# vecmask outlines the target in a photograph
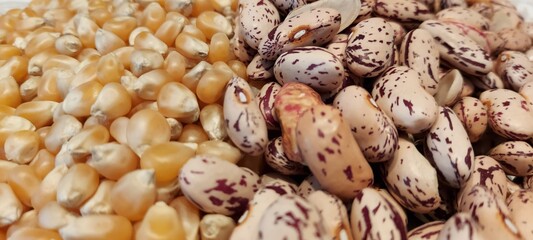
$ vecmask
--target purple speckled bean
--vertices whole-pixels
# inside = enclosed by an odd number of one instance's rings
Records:
[[[497,89],[501,89],[507,87],[504,85],[506,85],[504,81],[495,73],[491,72],[487,74],[479,77],[475,77],[472,82],[478,88],[483,89],[481,90]]]
[[[337,10],[328,8],[319,8],[306,12],[287,18],[279,25],[270,32],[260,43],[258,51],[264,59],[270,60],[274,60],[282,53],[297,47],[308,46],[319,46],[329,42],[334,38],[340,28],[341,16]]]
[[[434,98],[429,93],[424,90],[420,84],[421,80],[421,75],[417,72],[405,66],[393,66],[388,69],[375,83],[372,91],[372,95],[378,106],[391,118],[398,130],[402,130],[413,134],[423,132],[431,127],[437,116],[438,110],[438,106]]]
[[[516,224],[520,232],[525,239],[533,239],[533,226],[531,223],[531,216],[533,216],[533,191],[524,189],[518,190],[508,197],[506,202],[508,207],[510,211],[510,216]]]
[[[484,186],[480,185],[476,185],[469,191],[463,193],[458,207],[458,211],[471,214],[482,235],[486,239],[522,239],[522,237],[518,230],[516,224],[512,221],[509,210],[505,204],[504,200],[497,197],[489,190]]]
[[[269,142],[266,149],[265,154],[265,161],[270,167],[279,172],[285,175],[301,175],[308,174],[307,167],[297,162],[289,160],[285,154],[282,145],[282,137],[277,137]]]
[[[533,81],[533,62],[529,61],[527,57],[524,53],[515,51],[503,51],[499,56],[497,60],[496,67],[496,71],[499,76],[505,81],[517,92],[525,83]]]
[[[379,162],[386,161],[392,158],[397,147],[398,133],[392,121],[377,105],[372,97],[364,88],[357,86],[349,86],[340,91],[336,96],[333,102],[333,106],[340,110],[344,119],[349,124],[352,134],[358,143],[364,154],[366,159],[370,162]]]
[[[481,240],[485,239],[478,230],[477,226],[474,220],[470,214],[461,212],[454,215],[446,221],[438,236],[437,240],[454,240],[458,239],[465,240]]]
[[[504,29],[498,33],[500,37],[505,41],[504,47],[503,45],[504,50],[519,51],[525,51],[529,49],[532,45],[533,41],[528,34],[524,32],[520,29]]]
[[[354,240],[350,226],[349,219],[346,207],[342,201],[335,196],[320,190],[312,193],[306,198],[309,202],[315,206],[320,213],[327,237],[327,239],[331,239]]]
[[[533,113],[526,99],[516,92],[506,89],[495,89],[482,92],[479,98],[487,108],[488,119],[489,125],[493,131],[499,135],[512,140],[526,140],[533,136]]]
[[[437,119],[432,127],[429,131],[426,138],[427,150],[427,156],[435,165],[443,181],[452,187],[456,188],[460,188],[466,181],[470,177],[472,169],[472,163],[474,159],[474,154],[472,146],[467,133],[458,117],[450,108],[444,107],[440,107]]]
[[[437,92],[437,87],[439,83],[439,78],[438,74],[440,61],[439,54],[436,43],[430,33],[422,29],[418,29],[408,32],[401,44],[399,58],[401,65],[407,66],[420,73],[422,80],[421,84],[424,89],[433,96]]]
[[[227,215],[241,214],[246,210],[249,200],[252,198],[260,183],[259,176],[248,169],[239,167],[229,162],[213,156],[195,156],[187,161],[187,163],[182,167],[179,178],[180,189],[189,200],[203,211],[209,213],[215,213]]]
[[[343,64],[337,57],[324,48],[311,46],[304,47],[298,47],[281,54],[276,61],[274,67],[274,74],[277,80],[281,85],[290,82],[299,82],[308,85],[316,91],[322,93],[338,89],[341,86],[345,76]]]
[[[419,152],[414,144],[405,138],[400,138],[397,151],[394,158],[384,164],[382,168],[383,175],[387,188],[391,194],[401,205],[410,210],[417,213],[427,213],[439,207],[441,198],[438,191],[438,183],[437,172],[425,157]]]
[[[436,240],[440,232],[444,225],[444,221],[432,221],[434,222],[429,222],[413,229],[408,232],[408,239],[411,240]]]
[[[237,22],[240,26],[240,32],[236,34],[241,34],[245,42],[252,48],[257,49],[261,40],[267,36],[272,29],[279,25],[280,21],[280,17],[276,6],[269,1],[261,0],[247,0],[239,2],[239,21]]]
[[[464,97],[458,102],[453,106],[453,110],[463,125],[468,134],[469,138],[471,142],[477,142],[485,132],[487,128],[488,120],[487,113],[487,109],[479,99],[471,97]]]
[[[274,105],[275,99],[282,86],[275,82],[269,82],[263,86],[257,95],[257,101],[259,105],[260,110],[264,119],[265,119],[268,129],[273,130],[279,129],[279,123],[276,114],[274,110]]]
[[[293,10],[306,4],[307,4],[307,1],[305,0],[270,0],[276,7],[279,11],[281,15],[286,15]]]
[[[377,76],[384,71],[390,65],[393,58],[394,44],[394,29],[387,21],[381,18],[371,18],[360,22],[353,28],[348,41],[348,45],[346,49],[346,61],[349,68],[354,74],[360,77],[373,77]]]
[[[466,8],[467,6],[467,4],[465,0],[435,0],[433,3],[433,8],[435,12],[438,12],[445,9],[453,7],[462,7]]]
[[[310,203],[304,199],[296,195],[283,195],[275,201],[267,208],[262,217],[259,224],[259,229],[258,240],[284,240],[288,239],[309,240],[323,240],[326,235],[325,231],[319,211]]]
[[[376,0],[361,0],[361,7],[359,13],[359,14],[354,22],[354,24],[356,24],[371,17],[372,16],[374,7],[376,3]]]
[[[239,32],[241,31],[240,24],[236,24],[234,30],[236,34],[235,33],[233,37],[231,40],[231,44],[233,52],[233,53],[237,59],[244,63],[249,63],[257,53],[257,51],[253,48],[248,45],[244,39],[244,36]],[[240,21],[238,15],[234,22],[238,22]]]
[[[274,65],[274,61],[266,60],[262,58],[258,53],[251,61],[247,67],[247,71],[248,78],[249,80],[258,81],[262,81],[269,80],[274,77],[273,70]]]
[[[351,207],[351,223],[352,229],[355,239],[367,240],[376,239],[394,239],[407,240],[407,230],[400,213],[403,209],[398,209],[392,204],[376,190],[372,188],[365,188],[356,195]]]
[[[443,10],[437,13],[436,16],[438,20],[451,20],[460,22],[466,24],[470,25],[480,30],[489,30],[490,20],[486,18],[482,15],[476,11],[472,9],[463,7],[452,7]]]
[[[376,3],[374,7],[374,13],[379,16],[397,21],[403,24],[416,24],[433,18],[434,20],[435,16],[429,9],[426,5],[416,0],[376,0]]]
[[[526,176],[533,175],[533,147],[528,143],[524,141],[510,141],[508,142],[502,143],[490,150],[489,155],[490,156],[499,162],[506,173],[516,176]]]
[[[337,34],[332,40],[326,47],[327,50],[334,55],[342,62],[345,67],[346,65],[346,61],[345,63],[346,55],[346,49],[348,41],[348,35],[346,34]]]
[[[322,189],[319,182],[318,181],[312,174],[304,179],[298,187],[297,194],[298,192],[298,195],[304,198],[307,198],[310,194],[314,192]]]
[[[257,100],[254,96],[250,87],[246,81],[239,77],[235,77],[230,80],[227,86],[224,99],[224,115],[227,131],[230,138],[240,150],[250,155],[255,156],[262,155],[268,142],[268,133],[266,123],[260,110]]]

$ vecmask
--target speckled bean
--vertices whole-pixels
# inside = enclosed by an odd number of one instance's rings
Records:
[[[336,96],[333,102],[333,106],[340,110],[343,117],[349,125],[353,136],[358,143],[366,159],[370,162],[379,162],[386,161],[392,158],[396,149],[398,138],[398,133],[391,119],[381,110],[372,97],[364,88],[357,86],[348,86],[339,92]]]
[[[446,107],[440,107],[437,119],[429,131],[426,139],[427,149],[428,151],[427,156],[435,165],[438,171],[443,178],[441,180],[445,182],[452,187],[456,188],[460,188],[466,181],[470,177],[472,168],[472,162],[474,158],[474,154],[472,146],[469,140],[468,135],[461,122],[452,110]]]
[[[308,173],[307,167],[297,162],[289,160],[285,154],[282,145],[282,137],[277,137],[269,142],[267,145],[267,148],[265,152],[265,162],[272,168],[282,174],[287,175],[303,175]]]
[[[527,102],[531,109],[533,106],[533,81],[532,81],[524,84],[518,91],[519,94],[526,99]]]
[[[375,83],[372,91],[372,95],[378,106],[391,118],[398,130],[402,130],[413,134],[423,132],[431,127],[437,116],[438,106],[434,98],[420,86],[421,78],[419,73],[405,66],[395,66],[389,68]]]
[[[462,75],[458,69],[452,69],[446,73],[440,78],[436,93],[434,97],[436,102],[440,106],[451,106],[458,101],[462,92],[464,84],[464,80]]]
[[[266,37],[273,28],[280,24],[280,18],[277,7],[270,1],[257,0],[249,0],[245,1],[241,1],[239,5],[239,21],[237,22],[240,26],[240,32],[236,34],[241,34],[245,42],[252,48],[257,49],[261,40]]]
[[[495,73],[491,72],[487,74],[479,77],[477,77],[472,81],[475,86],[483,90],[496,89],[501,89],[506,87],[506,85],[504,81]]]
[[[490,191],[497,197],[501,199],[506,199],[508,192],[507,183],[507,179],[506,175],[501,166],[496,160],[488,156],[479,155],[474,158],[471,177],[467,181],[462,188],[457,198],[457,203],[459,204],[463,195],[460,193],[466,192],[470,192],[473,187],[477,185],[481,185],[486,187]]]
[[[465,0],[435,0],[433,3],[433,9],[437,12],[448,8],[455,7],[467,7],[467,4]]]
[[[476,224],[479,228],[480,232],[485,239],[521,239],[522,237],[518,230],[516,224],[512,221],[509,210],[505,204],[504,200],[497,197],[485,187],[480,185],[476,185],[468,192],[464,192],[457,211],[470,213]]]
[[[532,45],[532,41],[533,41],[528,34],[524,32],[520,29],[504,29],[498,33],[500,37],[505,41],[504,47],[503,45],[504,50],[519,51],[525,51],[529,49]]]
[[[525,239],[533,239],[533,226],[531,223],[531,216],[533,216],[533,191],[524,189],[520,189],[515,192],[507,198],[506,202],[508,207],[510,211],[510,216],[516,224],[517,228]]]
[[[461,34],[462,33],[457,32],[455,28],[444,22],[433,20],[427,20],[420,25],[420,28],[427,30],[433,36],[437,43],[441,58],[458,69],[466,73],[473,75],[482,75],[486,74],[492,70],[493,64],[488,54],[474,41],[468,37]]]
[[[258,235],[259,229],[259,223],[263,215],[266,210],[270,205],[272,203],[282,196],[288,194],[295,194],[294,188],[293,190],[290,185],[279,182],[273,182],[262,187],[256,192],[252,199],[249,203],[248,210],[242,215],[238,225],[234,230],[229,240],[235,240],[250,239],[250,235],[251,236]],[[257,238],[251,238],[252,239],[258,239]]]
[[[282,129],[282,143],[285,153],[290,160],[298,162],[302,162],[299,149],[296,143],[296,133],[295,131],[296,125],[301,114],[313,106],[323,104],[323,103],[318,94],[311,88],[304,84],[292,82],[293,83],[288,83],[282,86],[275,98],[274,106],[275,112]]]
[[[239,167],[229,162],[213,156],[203,156],[199,155],[188,160],[186,164],[182,167],[179,178],[180,189],[189,201],[205,212],[229,215],[240,214],[245,211],[248,205],[248,201],[252,198],[260,183],[258,175],[248,169]]]
[[[352,229],[355,239],[367,240],[374,239],[407,239],[407,230],[401,218],[400,212],[404,209],[398,209],[385,198],[372,188],[365,188],[357,194],[352,204],[351,213],[351,217],[350,217]]]
[[[390,65],[393,58],[394,44],[394,30],[390,24],[385,20],[381,18],[371,18],[360,22],[352,29],[352,33],[350,34],[346,51],[346,61],[349,69],[358,77],[375,77],[382,73]]]
[[[264,81],[269,80],[274,77],[273,70],[274,65],[274,61],[266,60],[264,60],[258,53],[251,61],[247,67],[247,71],[246,69],[247,75],[249,80],[258,81]]]
[[[463,7],[452,7],[443,10],[437,13],[436,16],[438,20],[449,20],[459,22],[463,24],[467,24],[480,30],[489,30],[490,20],[485,17],[476,11],[472,9]]]
[[[283,195],[275,201],[267,208],[262,217],[259,224],[259,240],[282,240],[289,239],[322,240],[326,236],[324,227],[322,223],[319,211],[310,203],[304,199],[296,195]]]
[[[274,105],[275,99],[282,86],[275,82],[269,82],[263,86],[257,95],[257,101],[262,115],[266,122],[268,129],[273,130],[279,129],[279,123],[274,109]]]
[[[400,47],[399,60],[401,65],[407,66],[420,73],[421,75],[421,85],[427,92],[433,95],[437,92],[437,87],[439,82],[439,78],[438,74],[440,61],[438,49],[434,39],[428,31],[421,29],[418,29],[411,31],[404,37]]]
[[[349,126],[342,117],[340,111],[330,106],[324,105],[318,105],[312,107],[301,115],[296,126],[296,137],[298,148],[300,149],[303,160],[307,164],[322,187],[329,192],[343,199],[350,199],[354,197],[357,192],[373,183],[373,173],[368,163],[365,159],[357,143],[351,134]]]
[[[361,0],[361,6],[359,14],[355,20],[354,21],[355,25],[356,24],[371,17],[373,13],[374,10],[373,10],[376,3],[376,0]]]
[[[499,135],[512,140],[526,140],[533,136],[533,114],[525,98],[513,91],[505,89],[486,90],[481,94],[479,98],[487,108],[488,119],[489,125],[493,131]]]
[[[501,53],[497,59],[496,67],[496,71],[499,76],[511,86],[514,90],[518,91],[524,84],[528,82],[533,81],[533,62],[529,61],[524,53],[515,51],[506,51]]]
[[[429,9],[426,5],[416,0],[376,0],[376,3],[374,7],[374,13],[379,16],[397,21],[403,24],[416,24],[433,18],[434,20],[435,16]]]
[[[346,34],[337,34],[332,40],[326,47],[327,51],[329,52],[337,57],[343,64],[345,67],[346,61],[345,63],[346,55],[346,49],[348,41],[348,35]]]
[[[523,22],[522,18],[512,4],[511,7],[501,7],[495,8],[490,24],[489,29],[495,32],[499,32],[505,29],[515,29],[519,27]]]
[[[235,33],[231,40],[231,44],[233,52],[233,53],[237,59],[244,63],[249,63],[257,53],[257,51],[246,43],[245,39],[243,34],[240,34],[241,30],[240,24],[236,24],[235,27],[234,31]],[[235,20],[236,23],[240,22],[240,18],[237,16]]]
[[[436,240],[440,232],[443,227],[445,222],[443,221],[432,221],[434,222],[429,222],[420,226],[417,227],[409,231],[407,236],[409,240]]]
[[[437,240],[453,240],[457,239],[468,240],[481,240],[485,239],[478,230],[477,226],[472,216],[468,213],[461,212],[454,215],[446,221],[438,236]]]
[[[270,0],[276,7],[279,11],[281,15],[286,15],[293,10],[306,4],[307,4],[307,1],[305,0]]]
[[[322,93],[334,90],[340,88],[345,77],[343,62],[325,48],[310,46],[304,47],[297,47],[281,54],[277,59],[274,65],[274,74],[278,82],[282,85],[289,82],[299,82],[308,85],[316,91]]]
[[[297,191],[298,195],[304,198],[307,198],[310,194],[314,192],[322,189],[319,182],[318,181],[313,175],[310,175],[303,180],[298,187]]]
[[[517,176],[526,176],[533,175],[533,147],[529,143],[522,141],[510,141],[508,142],[502,143],[490,150],[489,155],[500,163],[505,172],[512,175]]]
[[[224,99],[224,116],[228,135],[238,148],[242,151],[250,155],[255,156],[262,154],[264,151],[268,142],[268,134],[265,120],[262,115],[258,105],[250,87],[246,81],[239,77],[234,77],[228,83]]]
[[[526,55],[529,61],[533,61],[533,48],[530,48],[526,53]]]
[[[340,27],[341,19],[340,13],[336,10],[329,8],[318,8],[313,10],[292,16],[287,18],[267,35],[260,43],[258,50],[263,58],[269,60],[274,60],[282,53],[297,47],[313,45],[314,46],[319,46],[329,42],[333,39]]]
[[[322,218],[322,222],[325,229],[326,238],[331,239],[354,240],[350,226],[349,219],[346,207],[342,201],[338,198],[330,194],[323,191],[315,191],[309,195],[306,199],[317,208],[320,213]]]
[[[393,197],[404,207],[416,213],[427,213],[435,209],[439,206],[441,200],[439,195],[437,173],[435,169],[423,155],[419,152],[414,144],[407,139],[400,137],[396,153],[392,159],[384,164],[382,168],[383,175],[387,188]]]
[[[477,142],[485,132],[487,128],[488,120],[487,113],[487,109],[479,99],[471,97],[464,97],[458,102],[453,106],[453,110],[463,125],[468,134],[468,136],[471,142]]]

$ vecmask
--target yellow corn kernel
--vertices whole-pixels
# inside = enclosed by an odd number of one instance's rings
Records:
[[[35,131],[36,129],[34,125],[29,121],[26,119],[22,117],[12,115],[8,115],[1,118],[0,119],[0,146],[3,146],[8,136],[13,133],[19,131],[26,130]],[[2,156],[3,154],[3,148],[0,148],[1,150]]]
[[[90,110],[96,99],[103,87],[98,81],[91,81],[86,83],[82,84],[75,88],[70,91],[65,98],[62,105],[63,111],[68,114],[78,117],[83,117],[90,116]]]
[[[206,11],[201,13],[197,18],[196,25],[205,35],[209,40],[217,33],[221,33],[225,35],[231,37],[233,34],[233,29],[229,20],[223,15],[217,12],[213,11]]]
[[[85,83],[92,82],[100,82],[98,81],[97,68],[97,61],[89,63],[88,63],[76,72],[74,77],[70,82],[69,88],[68,91],[69,92],[75,88]],[[80,64],[81,65],[84,63]]]
[[[42,66],[42,71],[45,72],[50,69],[55,68],[60,68],[74,70],[80,63],[77,59],[69,56],[63,55],[54,55],[49,58]]]
[[[76,164],[69,168],[66,174],[62,177],[57,186],[57,193],[56,198],[58,203],[65,208],[78,208],[95,193],[99,183],[99,175],[94,169],[86,164],[80,163],[81,164]]]
[[[26,78],[28,74],[28,65],[29,61],[28,57],[24,56],[14,56],[10,58],[0,67],[0,76],[10,76],[14,78],[19,84],[23,82]]]
[[[81,40],[76,36],[71,34],[66,34],[56,39],[55,44],[55,48],[58,53],[73,57],[78,55],[82,49],[83,47]]]
[[[92,48],[85,48],[81,50],[77,57],[77,59],[81,62],[88,59],[99,58],[100,54],[96,49]]]
[[[139,158],[127,145],[112,142],[95,146],[91,149],[91,158],[87,162],[88,165],[92,167],[101,175],[108,179],[113,180],[118,180],[124,175],[138,168],[139,164]]]
[[[65,226],[72,221],[78,217],[61,206],[57,202],[51,201],[46,204],[39,210],[38,217],[38,226],[44,229],[57,230]]]
[[[136,234],[136,239],[156,240],[157,239],[185,239],[185,232],[182,225],[181,220],[177,213],[174,209],[163,202],[157,202],[155,205],[151,206],[143,220]]]
[[[208,214],[203,216],[200,223],[200,227],[201,239],[205,240],[229,239],[236,225],[233,219],[227,216],[219,214]]]
[[[27,102],[30,101],[36,97],[39,84],[40,84],[41,78],[40,76],[29,76],[27,80],[20,84],[19,90],[20,96],[23,102]]]
[[[183,122],[190,123],[194,122],[198,120],[200,111],[198,102],[194,93],[191,91],[184,85],[178,82],[169,82],[162,87],[157,98],[157,103],[159,110],[164,116],[169,117],[175,118],[179,121]]]
[[[33,239],[37,239],[42,240],[40,239],[53,240],[62,240],[61,236],[55,231],[34,227],[26,227],[19,230],[18,230],[12,234],[9,238],[11,240],[20,240]]]
[[[42,15],[45,20],[47,25],[53,26],[56,31],[60,31],[65,28],[65,26],[70,19],[75,15],[75,12],[69,9],[65,8],[57,8],[55,9],[50,9],[48,10],[44,13]]]
[[[190,15],[192,11],[192,2],[194,1],[186,0],[164,0],[164,6],[167,12],[167,20],[169,14],[170,16],[173,12],[174,13],[178,14],[184,17]]]
[[[101,119],[106,120],[112,120],[125,115],[131,110],[132,101],[130,96],[128,92],[121,84],[117,83],[109,83],[102,88],[90,110],[90,114]]]
[[[131,46],[126,46],[117,49],[110,53],[113,54],[117,57],[119,61],[122,65],[124,69],[129,69],[131,65],[131,56],[135,48]]]
[[[225,15],[226,16],[232,16],[237,8],[238,2],[238,0],[210,0],[211,5],[215,10],[216,11]]]
[[[207,62],[203,61],[202,61],[197,64],[184,75],[182,79],[182,83],[190,89],[191,91],[196,92],[197,85],[204,73],[211,69],[212,69],[212,65]]]
[[[121,77],[124,73],[124,67],[117,56],[111,52],[110,54],[105,55],[100,58],[97,64],[97,76],[100,83],[105,84],[113,82],[119,83]]]
[[[148,109],[144,109],[134,114],[128,122],[126,134],[127,138],[127,142],[134,152],[141,156],[145,149],[154,144],[168,142],[170,138],[170,128],[163,115],[156,111]]]
[[[114,120],[113,120],[110,126],[110,135],[119,143],[123,144],[127,144],[127,139],[126,135],[128,122],[129,122],[129,118],[125,117],[120,117]]]
[[[30,58],[43,51],[52,48],[54,48],[55,44],[55,42],[58,36],[54,33],[44,32],[34,36],[30,41],[29,40],[27,46],[24,50],[24,54],[28,57]]]
[[[20,56],[24,53],[20,49],[14,46],[5,44],[0,44],[0,60],[7,60],[12,57],[15,56]]]
[[[36,155],[39,150],[40,140],[38,134],[34,131],[23,130],[25,131],[20,131],[10,134],[7,138],[4,145],[4,149],[7,160],[9,160],[21,164],[26,164],[30,162]]]
[[[165,84],[172,81],[172,78],[169,73],[162,69],[158,69],[145,73],[138,78],[134,83],[133,88],[139,97],[146,100],[156,100],[161,89]]]
[[[58,54],[56,50],[52,48],[45,50],[38,53],[32,57],[30,59],[28,63],[28,68],[27,70],[29,75],[36,76],[42,76],[44,72],[43,70],[43,66],[49,58]]]
[[[193,0],[191,16],[194,17],[195,17],[199,16],[202,12],[211,11],[213,10],[213,6],[211,4],[210,0],[195,0],[194,2]]]
[[[114,214],[113,210],[111,206],[111,199],[110,195],[111,191],[115,184],[115,181],[105,180],[100,183],[97,190],[93,196],[88,200],[84,203],[80,209],[80,212],[83,216],[95,214]]]
[[[108,142],[110,137],[109,132],[106,127],[98,124],[83,129],[66,142],[64,146],[65,146],[66,150],[73,158],[75,160],[86,158],[90,153],[91,148],[98,145],[103,144]]]
[[[148,49],[153,50],[163,55],[167,53],[168,51],[168,47],[166,44],[151,33],[149,32],[143,31],[139,33],[138,33],[134,41],[134,47],[137,49]]]
[[[12,224],[7,228],[6,235],[7,237],[11,237],[12,234],[23,228],[37,228],[38,226],[37,211],[35,210],[31,210],[22,214],[18,221]],[[2,239],[1,236],[0,239]]]
[[[33,169],[26,165],[20,165],[13,168],[11,172],[8,173],[8,183],[17,197],[23,204],[27,206],[31,206],[31,196],[36,193],[40,184],[40,180]]]
[[[171,140],[177,140],[181,134],[183,128],[183,124],[177,120],[173,118],[166,118],[167,122],[170,127],[171,131]]]
[[[89,15],[91,19],[95,21],[96,24],[101,27],[105,26],[105,23],[110,21],[112,17],[112,14],[105,7],[101,7],[94,10],[90,11]]]
[[[124,41],[127,41],[131,33],[137,26],[137,21],[134,17],[124,16],[118,16],[120,17],[115,17],[106,22],[103,26],[103,29],[112,32],[119,37]]]
[[[40,179],[43,179],[55,166],[55,156],[45,149],[40,149],[29,165],[31,167],[32,167],[35,172]]]
[[[21,217],[23,209],[22,203],[19,200],[15,194],[14,190],[8,184],[4,183],[0,183],[0,227],[7,226],[17,221]]]
[[[180,190],[179,179],[177,178],[167,183],[158,185],[156,189],[157,193],[157,196],[156,201],[161,201],[166,203],[170,203],[173,199],[181,193]]]
[[[204,33],[195,25],[196,19],[191,19],[191,23],[183,27],[182,32],[190,35],[202,41],[203,42],[208,42],[208,40]]]
[[[205,132],[201,126],[194,124],[188,124],[183,127],[182,133],[179,138],[178,140],[179,142],[188,143],[197,143],[199,144],[205,141],[208,141],[209,139],[208,135]]]
[[[181,82],[186,70],[187,60],[185,57],[176,51],[171,51],[167,56],[165,60],[164,61],[164,69],[173,77],[173,81],[180,82]]]
[[[113,215],[86,215],[78,218],[59,230],[62,239],[67,240],[79,240],[83,239],[100,240],[105,240],[109,239],[118,240],[132,240],[133,228],[131,222],[127,219],[121,216]]]
[[[37,190],[31,197],[31,203],[35,210],[39,210],[44,207],[47,203],[56,201],[57,192],[57,188],[60,181],[66,174],[68,170],[68,168],[65,164],[61,164],[56,167],[52,170],[44,177]]]
[[[242,154],[239,149],[232,145],[226,142],[218,140],[209,140],[211,141],[206,141],[199,144],[196,152],[198,156],[199,155],[208,155],[215,156],[223,160],[236,164],[242,158]]]
[[[77,20],[75,24],[76,26],[77,35],[81,41],[83,46],[86,48],[95,48],[95,37],[96,33],[99,28],[99,26],[93,21],[89,18],[84,16],[80,16]]]
[[[103,55],[107,54],[117,49],[125,46],[126,45],[124,41],[119,37],[113,33],[109,31],[102,29],[98,29],[95,34],[95,46],[98,51],[99,52]]]
[[[48,151],[53,154],[57,154],[63,144],[67,141],[73,136],[77,134],[82,128],[82,123],[74,117],[70,115],[65,115],[58,117],[54,122],[51,127],[50,131],[45,138],[44,142],[45,146]]]
[[[186,162],[188,160],[195,155],[195,151],[182,143],[174,142],[168,142],[166,143],[156,144],[146,149],[141,156],[140,163],[140,167],[143,169],[153,169],[155,172],[155,178],[157,185],[166,184],[176,179],[177,178],[182,167]]]
[[[161,40],[170,47],[174,45],[175,40],[178,35],[182,30],[185,25],[185,21],[182,19],[178,20],[167,20],[159,27],[155,33],[155,36]]]
[[[63,98],[62,94],[58,86],[57,80],[60,73],[60,69],[53,69],[44,73],[39,83],[37,90],[37,99],[43,101],[47,101],[62,102]]]
[[[135,40],[140,33],[145,32],[151,33],[151,30],[146,27],[142,26],[138,26],[140,27],[135,28],[130,34],[128,38],[128,42],[130,46],[134,46],[135,44]]]
[[[218,61],[225,62],[236,59],[233,53],[233,51],[230,45],[230,41],[226,35],[222,33],[215,33],[212,37],[211,39],[209,49],[210,47],[209,53],[208,60],[210,63],[214,63]]]
[[[36,128],[40,128],[45,126],[49,126],[52,122],[53,113],[55,109],[58,105],[58,103],[53,101],[33,101],[29,102],[26,102],[19,105],[15,110],[14,114],[18,116],[23,117],[30,121]]]
[[[224,118],[223,111],[223,107],[218,104],[210,104],[205,106],[204,106],[200,112],[200,122],[205,132],[206,132],[210,139],[218,140],[222,140],[227,137],[227,133]]]
[[[159,53],[153,50],[143,49],[139,50],[134,50],[130,57],[130,63],[131,61],[130,70],[135,76],[139,77],[143,74],[153,70],[160,69],[163,67],[164,61],[163,56]]]
[[[118,16],[135,16],[139,9],[139,4],[130,2],[128,1],[124,1],[115,7],[113,14],[113,16],[117,17]]]
[[[4,105],[0,105],[0,118],[4,118],[2,117],[7,116],[15,115],[16,108],[15,110],[15,108]]]
[[[176,50],[185,57],[193,59],[200,60],[206,59],[209,53],[209,45],[204,41],[198,39],[187,33],[181,32],[177,37],[175,43]]]
[[[3,183],[7,182],[7,179],[8,173],[15,167],[19,165],[15,163],[5,160],[0,160],[0,183]]]
[[[142,219],[147,211],[154,203],[156,199],[156,193],[154,171],[152,170],[136,170],[128,173],[119,179],[111,191],[111,204],[113,209],[117,214],[125,217],[132,221],[137,221]]]
[[[170,207],[174,208],[177,212],[181,220],[185,234],[185,239],[190,240],[198,239],[199,232],[200,218],[200,210],[195,206],[188,200],[184,196],[180,196],[173,200],[169,205]]]
[[[140,25],[144,26],[148,28],[153,32],[156,32],[158,28],[162,25],[165,20],[166,16],[166,12],[165,9],[163,9],[159,3],[150,3],[143,11],[140,20]]]
[[[0,105],[8,106],[12,107],[16,107],[20,105],[22,101],[20,94],[19,86],[15,79],[12,77],[5,77],[0,79]]]
[[[217,102],[221,98],[224,93],[226,84],[230,81],[234,73],[221,70],[215,68],[208,71],[203,75],[198,83],[196,90],[197,97],[203,102],[209,104]]]

